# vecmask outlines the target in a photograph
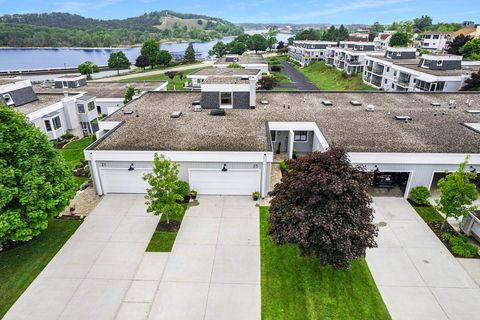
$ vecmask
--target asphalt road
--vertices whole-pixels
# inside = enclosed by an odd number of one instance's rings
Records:
[[[292,81],[293,87],[295,87],[299,90],[313,90],[318,92],[319,88],[309,81],[302,73],[298,71],[286,61],[282,61],[283,68],[283,72],[288,75],[288,76]]]

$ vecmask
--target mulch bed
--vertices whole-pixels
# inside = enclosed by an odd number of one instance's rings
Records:
[[[171,220],[169,224],[165,221],[160,221],[157,226],[156,229],[156,231],[165,232],[178,232],[179,229],[181,224],[181,221],[175,221]]]

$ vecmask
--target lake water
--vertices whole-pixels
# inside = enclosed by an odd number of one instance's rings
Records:
[[[85,49],[57,48],[40,48],[36,49],[28,48],[2,48],[0,51],[0,70],[17,70],[36,69],[59,68],[76,67],[84,61],[91,61],[99,65],[107,65],[108,58],[112,52],[123,51],[133,63],[140,53],[140,48],[110,49],[111,48]],[[206,42],[194,42],[193,45],[198,55],[204,58],[208,58],[208,52],[218,40],[227,43],[233,40],[233,38],[224,38]],[[182,56],[189,43],[165,43],[161,45],[161,49],[168,50],[174,56]],[[289,35],[279,34],[277,37],[278,41],[287,41]],[[262,32],[262,30],[257,31],[250,31],[246,33],[253,34]]]

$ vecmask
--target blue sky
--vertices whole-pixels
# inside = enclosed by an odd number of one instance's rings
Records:
[[[423,14],[429,14],[435,22],[442,21],[449,21],[480,20],[480,1],[476,0],[341,0],[298,0],[294,1],[274,0],[180,0],[45,0],[0,0],[0,14],[59,11],[79,14],[84,16],[105,19],[130,17],[157,10],[169,9],[180,12],[204,14],[222,18],[233,22],[290,23],[331,23],[335,24],[346,23],[370,23],[377,21],[384,23],[390,23],[394,21],[412,19]]]

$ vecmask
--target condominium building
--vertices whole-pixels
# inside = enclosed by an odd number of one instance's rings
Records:
[[[289,48],[288,55],[291,59],[298,62],[303,66],[309,65],[309,64],[317,61],[324,60],[325,53],[331,48],[337,47],[337,42],[325,41],[314,41],[306,40],[304,41],[294,41],[292,45],[287,48]]]
[[[355,42],[345,41],[339,43],[339,48],[329,48],[325,55],[325,60],[327,65],[334,67],[350,75],[356,73],[364,72],[363,71],[365,63],[365,58],[368,54],[372,55],[381,54],[375,50],[375,46],[373,42]]]

